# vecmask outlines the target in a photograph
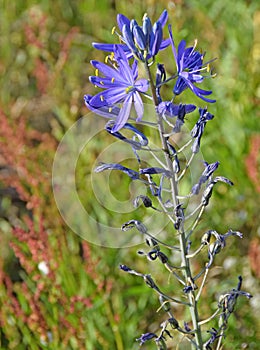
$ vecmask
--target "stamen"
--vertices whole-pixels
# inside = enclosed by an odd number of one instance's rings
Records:
[[[142,21],[144,21],[148,16],[146,12],[143,16]]]
[[[112,77],[111,82],[114,83],[115,79],[116,78]]]
[[[197,45],[198,41],[196,38],[194,41],[194,46],[193,44],[192,50],[189,55],[190,56],[193,54]]]
[[[116,27],[117,26],[114,26],[111,31],[112,35],[115,33]]]
[[[103,103],[104,99],[103,95],[100,95],[100,99]]]
[[[110,114],[112,111],[112,107],[109,107],[109,110],[108,110]]]
[[[101,83],[99,84],[104,85],[104,82],[102,81],[99,82]]]
[[[99,70],[97,68],[95,71],[95,75],[98,76],[99,74]]]
[[[133,88],[133,86],[130,86],[125,89],[126,94],[128,94]]]

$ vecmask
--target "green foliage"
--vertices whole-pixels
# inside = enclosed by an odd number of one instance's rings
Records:
[[[259,166],[259,143],[251,141],[259,139],[259,116],[257,101],[259,97],[259,37],[260,19],[258,1],[200,1],[196,0],[171,2],[165,1],[96,1],[2,1],[0,16],[0,114],[1,122],[0,139],[1,143],[0,158],[0,228],[2,243],[0,251],[0,349],[49,349],[53,350],[94,349],[138,349],[135,339],[144,331],[153,331],[155,317],[150,310],[156,309],[157,302],[150,290],[137,279],[132,279],[118,271],[118,265],[135,259],[136,247],[127,251],[97,247],[86,242],[77,236],[64,224],[56,207],[51,188],[51,168],[56,148],[63,135],[73,123],[88,112],[83,103],[83,93],[92,93],[86,77],[94,72],[88,62],[93,58],[91,43],[95,41],[110,42],[114,40],[111,30],[116,23],[116,13],[121,12],[130,17],[141,17],[146,11],[156,19],[163,8],[168,8],[176,40],[183,38],[192,44],[196,34],[200,46],[208,50],[207,58],[218,57],[215,65],[218,76],[214,83],[214,96],[219,101],[211,112],[215,114],[215,120],[207,126],[202,148],[203,154],[209,162],[220,160],[222,174],[234,181],[235,186],[227,192],[226,186],[218,186],[213,198],[214,208],[210,208],[201,225],[202,231],[210,226],[220,232],[232,228],[244,232],[243,246],[239,243],[226,247],[224,267],[231,264],[230,286],[222,286],[228,290],[234,283],[242,265],[245,286],[259,301],[259,265],[259,250],[255,249],[255,242],[259,242],[259,194],[257,190],[257,165]],[[251,305],[240,303],[228,334],[233,346],[226,344],[225,349],[239,349],[239,344],[244,343],[244,348],[257,349],[259,345],[257,334],[260,324],[256,317],[259,306],[253,300]],[[113,211],[102,211],[94,196],[86,196],[86,169],[93,166],[99,150],[110,141],[105,137],[93,144],[93,153],[82,154],[77,167],[77,187],[85,208],[104,223],[114,223]],[[207,292],[215,296],[220,279],[227,274],[225,268],[220,271],[216,269],[212,284],[208,286]],[[169,71],[175,70],[173,58],[164,57]],[[127,200],[129,192],[121,192],[119,200]],[[116,177],[111,187],[114,191],[121,179]],[[141,262],[137,262],[140,272],[145,267]],[[121,225],[123,218],[117,218],[116,224]],[[192,127],[193,121],[187,119],[187,125]],[[149,320],[149,330],[143,320]],[[160,281],[160,271],[155,271]],[[99,52],[97,59],[104,59]]]

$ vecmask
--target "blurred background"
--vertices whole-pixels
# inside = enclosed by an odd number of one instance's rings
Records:
[[[260,275],[260,223],[259,219],[260,197],[260,130],[259,126],[260,68],[260,12],[259,1],[231,0],[227,2],[220,0],[159,1],[149,0],[127,1],[117,0],[81,1],[77,0],[7,1],[1,0],[0,5],[0,194],[0,349],[49,349],[58,350],[139,349],[136,339],[143,333],[156,331],[164,316],[157,311],[158,301],[153,292],[138,279],[120,272],[118,266],[123,263],[145,273],[149,264],[136,255],[137,247],[122,249],[103,248],[90,243],[76,235],[64,222],[56,206],[51,185],[53,159],[58,145],[66,131],[88,111],[83,102],[83,95],[95,92],[87,77],[93,74],[90,59],[104,60],[104,53],[92,49],[91,42],[113,42],[115,38],[110,31],[116,25],[117,12],[140,21],[146,12],[155,22],[164,8],[168,10],[176,42],[185,39],[190,45],[197,38],[202,49],[207,51],[206,59],[219,58],[213,64],[218,77],[206,83],[217,100],[210,110],[216,117],[207,126],[202,144],[203,157],[209,162],[220,161],[220,174],[232,180],[235,187],[218,186],[213,196],[213,202],[203,219],[202,231],[210,227],[224,234],[229,228],[243,232],[244,240],[231,239],[217,261],[218,267],[212,270],[211,283],[207,285],[204,297],[213,300],[205,305],[205,314],[210,315],[210,309],[214,310],[218,293],[237,286],[237,276],[241,274],[244,280],[242,289],[254,295],[253,300],[239,299],[236,311],[232,317],[223,349],[259,349]],[[86,171],[93,163],[109,137],[96,140],[96,144],[79,162],[77,172],[77,186],[86,210],[94,217],[107,223],[115,222],[120,226],[122,222],[110,211],[103,210],[100,218],[100,204],[89,194],[86,182]],[[172,56],[163,55],[164,63],[175,65]],[[180,339],[176,336],[170,348],[175,349]],[[182,309],[175,309],[176,315],[183,319]],[[154,344],[149,344],[143,349],[154,349]],[[179,349],[187,349],[182,342]],[[94,229],[86,226],[85,231]]]

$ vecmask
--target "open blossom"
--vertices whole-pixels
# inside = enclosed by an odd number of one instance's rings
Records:
[[[120,45],[126,54],[128,58],[134,57],[144,61],[156,55],[160,50],[164,49],[170,45],[170,39],[163,40],[163,28],[167,21],[168,15],[167,11],[164,10],[158,20],[152,25],[150,18],[145,14],[143,19],[143,23],[142,27],[137,24],[136,20],[130,20],[125,16],[119,13],[117,17],[118,26],[122,34],[118,36],[124,44]],[[98,49],[110,52],[114,51],[114,44],[93,43],[93,46]]]
[[[172,48],[177,68],[178,77],[175,85],[173,91],[175,95],[180,95],[187,87],[196,95],[204,101],[212,103],[217,101],[206,97],[212,93],[212,91],[203,90],[199,88],[193,84],[203,82],[205,76],[201,73],[206,70],[208,63],[203,63],[204,54],[202,54],[195,50],[196,42],[193,47],[186,47],[186,42],[183,40],[179,43],[177,52],[172,35],[171,26],[169,26],[169,30]]]
[[[112,131],[115,132],[122,128],[129,118],[132,105],[134,106],[137,116],[137,121],[141,120],[143,116],[144,108],[140,93],[143,93],[147,91],[149,86],[148,80],[144,79],[137,79],[138,75],[137,61],[135,61],[131,67],[125,53],[121,47],[115,44],[114,52],[114,56],[116,63],[116,65],[112,67],[98,61],[91,61],[92,65],[103,74],[103,77],[97,76],[90,76],[90,82],[97,86],[106,90],[103,91],[92,97],[86,96],[85,100],[87,107],[93,110],[99,109],[104,109],[104,107],[113,109],[116,103],[123,103],[121,108],[118,114]]]

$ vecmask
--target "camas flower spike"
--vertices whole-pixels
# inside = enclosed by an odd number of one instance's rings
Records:
[[[90,82],[103,90],[93,96],[85,95],[85,104],[92,111],[110,120],[105,124],[105,130],[112,136],[133,150],[135,163],[127,156],[124,160],[124,165],[117,162],[102,162],[95,168],[95,172],[114,171],[143,186],[133,201],[134,209],[139,211],[139,203],[143,204],[141,210],[153,211],[153,216],[149,217],[149,213],[138,212],[138,220],[135,216],[120,227],[122,231],[136,230],[143,238],[145,247],[137,252],[140,257],[145,257],[150,262],[145,273],[123,264],[119,265],[122,271],[141,279],[159,297],[160,325],[156,327],[154,321],[151,326],[147,320],[147,329],[137,340],[142,347],[148,342],[153,342],[157,350],[165,350],[181,345],[184,336],[194,350],[220,349],[227,330],[228,320],[234,309],[238,296],[244,296],[251,299],[251,294],[241,291],[242,278],[240,276],[237,288],[221,295],[217,307],[213,314],[205,319],[200,303],[205,302],[212,309],[217,304],[213,302],[216,292],[213,288],[210,292],[204,288],[210,277],[209,270],[214,267],[215,256],[221,253],[229,236],[243,237],[239,231],[230,230],[224,234],[219,234],[214,228],[208,229],[199,240],[200,244],[196,241],[201,234],[200,223],[203,215],[207,215],[206,210],[216,184],[220,182],[233,186],[233,182],[223,176],[215,175],[219,167],[219,161],[209,163],[204,160],[204,169],[195,183],[188,174],[202,164],[198,155],[206,124],[215,117],[208,111],[207,107],[176,101],[176,96],[189,89],[202,100],[211,103],[216,101],[208,97],[213,93],[198,87],[206,77],[213,77],[208,68],[210,62],[203,62],[205,54],[195,50],[196,46],[188,47],[183,39],[176,48],[169,25],[169,39],[164,41],[162,31],[168,18],[166,9],[153,26],[148,15],[143,15],[143,26],[121,14],[117,16],[121,44],[92,44],[96,48],[111,52],[105,64],[95,60],[91,62],[98,74],[90,77]],[[170,45],[177,67],[175,74],[167,77],[167,64],[161,61],[160,50]],[[157,274],[162,272],[150,264],[160,263],[165,270],[165,278],[169,281],[169,272],[176,283],[172,288],[165,288],[164,278]],[[182,127],[186,119],[192,119],[195,109],[199,115],[190,133],[183,132]],[[147,109],[144,117],[143,96],[153,101],[153,112]],[[181,304],[190,309],[177,314],[180,319],[176,320],[174,303]],[[171,82],[172,99],[166,98],[162,95]],[[127,120],[132,118],[131,109],[136,112],[136,120],[140,125],[133,125]],[[205,325],[214,319],[215,327]],[[123,155],[123,149],[118,149],[118,155]],[[151,155],[151,161],[147,162],[147,154]],[[163,226],[157,226],[157,222],[163,222]],[[146,74],[146,79],[137,73]],[[175,286],[178,298],[175,298]],[[179,244],[171,245],[176,240]],[[177,338],[173,337],[178,331]],[[184,177],[185,186],[182,181]]]

